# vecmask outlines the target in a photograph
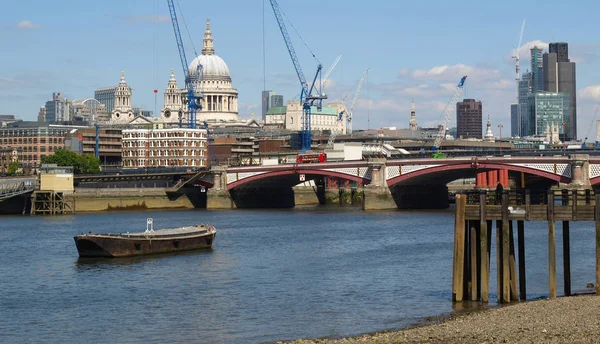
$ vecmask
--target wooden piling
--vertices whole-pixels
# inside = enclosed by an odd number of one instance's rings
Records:
[[[596,240],[596,295],[600,297],[600,193],[595,194],[595,218]]]
[[[488,223],[486,216],[486,194],[484,190],[480,195],[480,242],[481,252],[480,257],[481,283],[481,302],[488,302],[489,294],[489,275],[490,271],[489,266],[490,254],[489,243],[491,239],[488,233],[488,228],[491,230],[491,226],[488,227]]]
[[[524,221],[520,220],[517,221],[518,233],[518,249],[519,271],[519,290],[520,300],[526,300],[526,266],[525,253],[524,230]]]
[[[465,229],[466,194],[456,194],[455,234],[454,239],[454,249],[453,272],[453,294],[452,299],[457,302],[463,300],[464,266],[464,251]]]
[[[471,276],[470,280],[471,280],[470,290],[471,294],[471,301],[478,301],[478,283],[477,276],[478,278],[477,270],[478,266],[477,261],[477,248],[478,244],[477,235],[477,230],[475,226],[475,221],[470,221],[470,238],[469,236],[470,244],[470,266],[471,270],[470,272]]]
[[[510,301],[518,301],[518,294],[516,270],[516,260],[515,253],[514,240],[513,221],[509,221],[509,247],[510,245],[509,253],[510,275]]]
[[[511,298],[510,294],[511,290],[510,283],[510,258],[509,254],[510,250],[509,224],[508,201],[508,190],[504,190],[502,197],[502,266],[502,288],[503,298],[504,302],[510,302]]]
[[[563,260],[564,282],[564,296],[571,296],[571,281],[570,258],[570,234],[569,221],[563,221],[562,232],[563,230]]]
[[[555,234],[554,207],[554,192],[550,191],[548,194],[548,204],[547,208],[548,228],[548,252],[549,280],[549,298],[551,299],[556,298],[556,273]]]
[[[502,264],[503,260],[502,258],[503,254],[502,235],[502,220],[496,220],[496,255],[497,277],[497,303],[504,303],[503,294],[503,273]]]

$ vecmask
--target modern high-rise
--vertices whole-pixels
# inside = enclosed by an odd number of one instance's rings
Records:
[[[263,123],[266,122],[267,113],[271,107],[281,107],[285,106],[283,96],[275,94],[272,90],[267,90],[262,92],[262,117]]]
[[[548,92],[559,93],[566,93],[569,97],[569,109],[568,116],[565,112],[565,117],[568,117],[566,126],[567,139],[577,139],[577,117],[576,94],[576,64],[568,59],[568,44],[563,42],[559,43],[550,43],[550,52],[543,55],[544,90]]]
[[[528,96],[532,89],[532,75],[529,71],[525,73],[523,73],[519,82],[518,93],[518,108],[519,132],[519,136],[522,137],[534,135],[535,130],[534,127],[534,119],[532,119],[529,110]]]
[[[60,92],[54,92],[51,101],[47,101],[45,105],[45,122],[60,122],[67,121],[71,120],[70,115],[71,112],[70,107],[70,102],[65,98],[64,98]]]
[[[520,128],[518,114],[518,104],[511,104],[511,137],[515,137],[520,136]]]
[[[114,107],[116,86],[112,86],[110,87],[101,88],[95,90],[94,95],[94,99],[98,100],[98,101],[106,106],[106,110],[109,114],[113,111]]]
[[[534,93],[544,90],[543,75],[543,60],[542,56],[543,50],[535,46],[530,49],[531,53],[531,77],[532,81],[531,86],[531,92]]]
[[[465,139],[468,138],[475,138],[482,139],[482,102],[471,99],[464,99],[463,101],[456,104],[457,114],[457,137]]]
[[[544,136],[548,134],[549,128],[557,127],[560,135],[560,139],[564,139],[564,129],[568,129],[567,125],[569,118],[569,95],[565,93],[545,92],[538,92],[529,94],[529,100],[530,108],[529,112],[533,114],[532,118],[535,118],[535,136]]]

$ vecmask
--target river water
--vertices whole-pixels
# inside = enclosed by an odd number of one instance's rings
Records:
[[[365,212],[358,209],[300,207],[290,210],[251,210],[212,211],[202,210],[104,213],[49,217],[10,216],[0,217],[0,343],[56,343],[79,342],[130,343],[260,343],[303,338],[348,336],[373,331],[402,328],[428,317],[453,311],[451,296],[453,234],[454,215],[451,211],[419,212],[415,211]],[[205,223],[213,224],[218,230],[214,250],[171,255],[118,259],[79,259],[72,236],[84,232],[121,232],[145,229],[146,217],[154,217],[155,228]],[[526,245],[528,298],[547,296],[547,231],[545,223],[526,223]],[[575,290],[585,288],[586,283],[594,281],[595,260],[593,223],[571,223],[572,283]],[[492,254],[490,302],[496,299],[495,253],[493,249]],[[557,246],[557,275],[559,295],[562,290],[562,250]],[[557,245],[561,245],[561,231],[557,229]]]

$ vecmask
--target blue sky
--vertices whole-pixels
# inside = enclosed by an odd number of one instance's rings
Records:
[[[506,136],[510,123],[510,104],[516,101],[515,67],[509,56],[517,43],[521,22],[526,19],[521,55],[521,71],[527,71],[529,63],[528,49],[532,41],[542,45],[555,41],[568,41],[571,60],[577,62],[578,115],[579,137],[595,137],[595,125],[590,129],[600,96],[600,43],[597,34],[597,14],[600,7],[595,1],[545,1],[543,6],[531,1],[484,2],[480,1],[401,1],[311,0],[299,1],[279,0],[279,5],[326,69],[338,55],[344,55],[333,72],[327,92],[331,101],[339,100],[353,87],[365,69],[370,68],[354,112],[354,128],[407,127],[410,116],[411,99],[415,101],[419,125],[432,126],[441,123],[443,109],[452,96],[452,89],[463,74],[469,74],[464,96],[482,100],[485,118],[490,114],[496,136],[501,122]],[[54,91],[60,91],[70,99],[93,97],[93,89],[117,84],[122,69],[133,91],[133,105],[155,110],[154,88],[159,90],[156,108],[159,112],[163,102],[162,95],[172,67],[182,88],[182,71],[165,0],[43,1],[7,2],[0,13],[0,41],[4,48],[0,56],[0,114],[14,114],[25,120],[34,120],[39,109]],[[299,84],[268,0],[195,1],[179,0],[195,46],[200,50],[206,18],[211,20],[216,53],[226,61],[231,71],[234,87],[239,90],[240,118],[260,117],[260,94],[263,89],[263,3],[265,19],[266,86],[289,99],[299,94]],[[288,27],[306,76],[310,78],[316,69],[316,62],[288,23]],[[182,28],[189,61],[193,58],[193,51],[186,31]],[[453,114],[450,125],[456,122]]]

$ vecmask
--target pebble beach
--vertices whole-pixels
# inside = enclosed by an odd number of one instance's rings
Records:
[[[600,297],[593,295],[581,295],[583,296],[566,297],[549,300],[545,299],[519,303],[512,305],[475,312],[457,314],[447,317],[442,317],[425,325],[398,331],[382,332],[367,334],[352,338],[334,339],[302,339],[285,343],[306,344],[339,344],[362,343],[366,344],[411,343],[569,343],[600,343]]]

